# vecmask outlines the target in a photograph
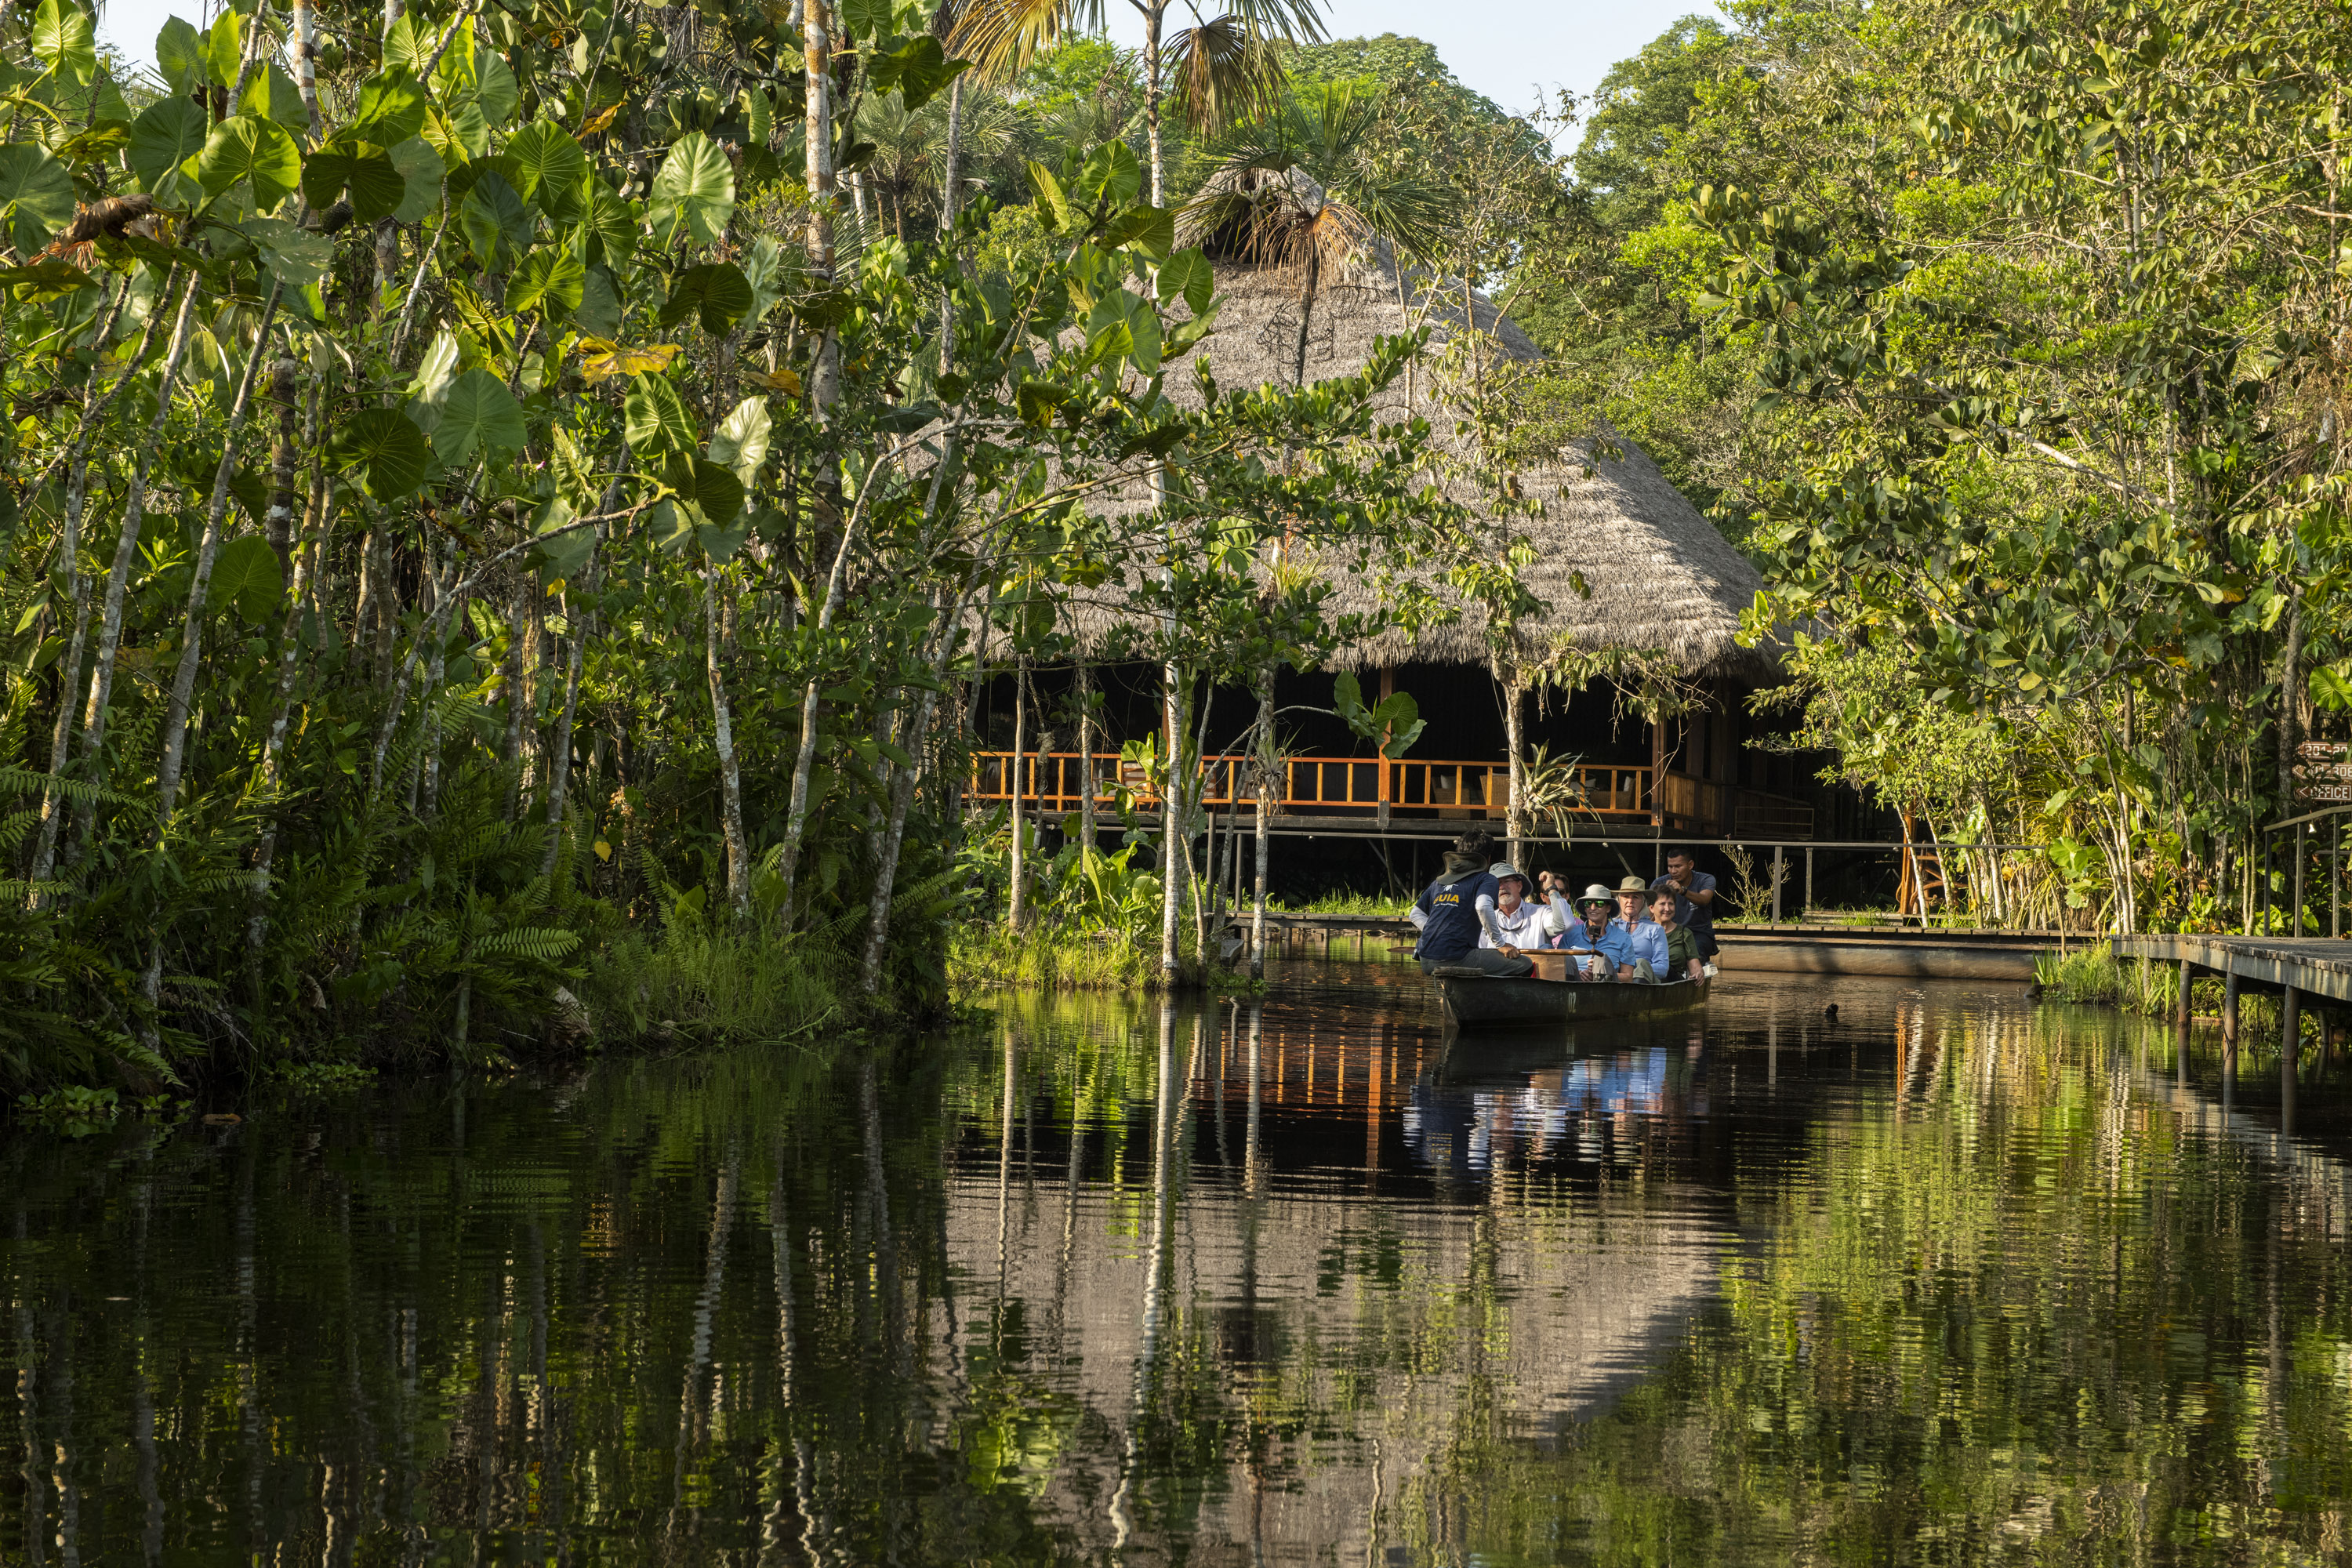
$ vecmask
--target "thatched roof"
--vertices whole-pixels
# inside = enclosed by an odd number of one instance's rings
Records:
[[[1448,493],[1486,517],[1497,542],[1512,532],[1528,537],[1538,558],[1521,578],[1546,607],[1515,628],[1523,655],[1535,660],[1558,648],[1664,654],[1686,679],[1728,677],[1759,683],[1779,678],[1775,651],[1738,646],[1738,619],[1763,585],[1759,573],[1629,439],[1605,429],[1538,462],[1516,467],[1520,494],[1536,506],[1534,516],[1493,516],[1475,484],[1450,479]],[[1535,343],[1486,295],[1399,268],[1388,246],[1375,239],[1338,265],[1325,264],[1308,321],[1305,376],[1310,382],[1351,373],[1366,363],[1377,339],[1430,327],[1433,353],[1470,321],[1494,353],[1524,363],[1542,357]],[[1291,383],[1296,363],[1301,292],[1296,269],[1223,259],[1214,262],[1222,301],[1215,328],[1199,344],[1222,388]],[[1486,664],[1487,645],[1482,614],[1467,606],[1454,623],[1391,633],[1343,651],[1334,663],[1351,669],[1417,661]],[[1382,418],[1427,417],[1451,458],[1466,456],[1451,411],[1432,399],[1428,369],[1391,385],[1376,405]],[[1117,625],[1108,611],[1079,605],[1076,616],[1082,645],[1113,642]],[[1358,613],[1376,608],[1376,587],[1351,573],[1339,581],[1335,607]],[[1200,394],[1188,369],[1172,365],[1163,385],[1171,400],[1197,407]]]

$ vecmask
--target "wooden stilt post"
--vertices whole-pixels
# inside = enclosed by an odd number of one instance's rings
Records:
[[[2187,1083],[2187,1068],[2192,1016],[2191,996],[2193,971],[2189,961],[2183,959],[2179,962],[2178,990],[2175,1011],[2176,1082],[2184,1088]]]
[[[2284,988],[2282,1005],[2282,1028],[2280,1047],[2280,1080],[2282,1131],[2291,1134],[2294,1108],[2300,1039],[2300,991],[2291,985]]]
[[[2239,1037],[2239,978],[2235,971],[2227,971],[2224,976],[2221,1024],[2224,1082],[2234,1081]]]

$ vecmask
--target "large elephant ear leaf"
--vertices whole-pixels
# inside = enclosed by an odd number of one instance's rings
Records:
[[[586,280],[586,267],[567,249],[541,246],[524,258],[509,286],[504,303],[507,311],[517,312],[535,308],[548,314],[562,316],[578,310],[583,300]]]
[[[697,131],[675,142],[652,183],[649,198],[656,230],[669,245],[684,234],[701,245],[714,244],[724,233],[734,211],[736,191],[732,167],[722,150],[707,136]]]
[[[332,448],[335,458],[344,468],[357,470],[363,478],[369,492],[381,502],[408,495],[421,485],[430,468],[433,454],[425,434],[397,408],[377,407],[362,411],[344,425],[335,437]]]
[[[184,164],[202,151],[210,130],[203,109],[186,97],[173,97],[159,100],[142,112],[132,123],[127,155],[131,167],[148,192],[168,201],[183,182]]]
[[[342,135],[388,148],[415,136],[422,128],[428,101],[424,89],[408,69],[396,64],[388,64],[360,84],[353,118]]]
[[[729,263],[707,263],[688,269],[679,276],[671,295],[657,316],[660,326],[672,326],[690,312],[696,314],[705,331],[715,336],[723,334],[751,310],[753,291],[740,269]]]
[[[43,0],[34,14],[28,40],[36,58],[58,81],[85,86],[94,79],[98,65],[93,18],[70,0]]]
[[[35,142],[22,142],[0,146],[0,216],[7,220],[10,235],[21,256],[32,257],[46,246],[51,235],[72,219],[78,204],[72,177],[64,164]]]
[[[217,552],[209,589],[212,605],[233,607],[247,622],[262,622],[282,601],[285,586],[281,562],[268,542],[259,535],[244,535],[223,543]]]
[[[676,388],[663,375],[635,374],[625,397],[625,437],[633,447],[647,451],[665,449],[674,452],[691,452],[697,444],[697,430]]]
[[[520,195],[539,206],[553,223],[569,226],[588,217],[587,186],[592,169],[583,149],[564,130],[543,119],[527,126],[509,142],[504,151],[515,162],[514,185]]]
[[[266,212],[277,206],[300,183],[301,163],[299,148],[285,129],[259,117],[238,114],[216,124],[197,158],[197,178],[208,195],[218,195],[241,181],[249,183],[256,208]]]
[[[173,98],[184,98],[206,82],[208,72],[204,37],[189,23],[175,16],[166,21],[158,35],[155,48],[156,65]]]
[[[435,448],[445,463],[453,466],[466,462],[478,449],[492,457],[519,451],[527,440],[527,427],[520,404],[502,382],[487,371],[476,368],[458,376],[449,388],[433,439]]]

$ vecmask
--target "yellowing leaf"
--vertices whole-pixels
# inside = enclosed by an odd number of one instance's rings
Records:
[[[757,370],[747,373],[747,379],[769,391],[798,396],[803,393],[802,382],[794,371],[787,367],[772,374]]]
[[[607,842],[600,838],[593,844],[593,850],[601,861],[609,861],[612,854],[612,846]]]
[[[627,348],[599,338],[584,337],[578,342],[581,353],[580,370],[583,380],[592,385],[616,375],[663,373],[679,351],[679,345],[661,343]]]
[[[582,125],[581,134],[597,133],[607,129],[615,118],[623,104],[618,100],[596,113]]]

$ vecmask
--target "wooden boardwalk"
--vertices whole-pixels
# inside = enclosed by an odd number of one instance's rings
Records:
[[[2138,958],[2176,963],[2224,976],[2226,980],[2310,994],[2352,1005],[2352,941],[2326,938],[2289,938],[2149,934],[2113,937],[2113,950],[2118,958]]]

